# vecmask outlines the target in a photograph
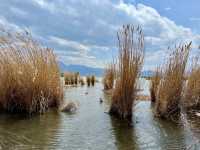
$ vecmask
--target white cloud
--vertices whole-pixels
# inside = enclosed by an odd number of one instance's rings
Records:
[[[23,17],[27,17],[28,15],[26,11],[23,11],[23,10],[16,7],[10,7],[10,9],[16,16]]]
[[[78,42],[66,39],[60,38],[61,37],[50,36],[50,41],[54,42],[60,45],[65,46],[78,50],[85,52],[89,51],[91,49],[89,47]]]
[[[171,7],[166,7],[165,9],[166,11],[170,11],[171,9]]]
[[[65,59],[66,62],[70,63],[80,63],[88,65],[102,66],[105,63],[102,63],[103,60],[108,61],[112,56],[111,52],[117,48],[116,34],[117,30],[124,24],[128,24],[141,25],[144,31],[147,54],[146,55],[145,68],[151,67],[155,66],[160,56],[168,46],[178,43],[192,40],[194,48],[196,48],[200,42],[200,35],[196,34],[189,28],[177,24],[168,18],[160,15],[154,8],[141,4],[134,5],[129,3],[126,3],[122,0],[115,0],[111,1],[105,0],[87,0],[89,1],[81,0],[77,1],[73,0],[58,0],[54,1],[44,0],[23,1],[23,4],[27,6],[27,12],[30,17],[26,19],[23,23],[29,27],[31,31],[33,31],[36,37],[38,36],[46,44],[48,44],[55,49],[60,58]],[[21,27],[20,23],[16,22],[16,18],[12,20],[5,12],[6,8],[1,10],[0,11],[3,17],[3,20],[0,16],[0,25],[2,21],[5,24],[9,23],[15,28]],[[19,2],[18,6],[13,6],[11,12],[17,12],[23,14],[20,10],[24,10]],[[8,6],[12,6],[12,2],[7,2]],[[198,20],[198,18],[192,18],[189,20]],[[165,10],[171,10],[167,6]],[[9,18],[9,22],[5,19],[5,18]],[[66,51],[64,56],[63,51]]]

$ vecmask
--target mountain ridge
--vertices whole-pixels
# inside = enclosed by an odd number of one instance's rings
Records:
[[[60,61],[61,62],[58,62],[59,67],[61,72],[79,72],[81,76],[93,75],[98,76],[98,77],[103,76],[104,72],[104,69],[102,68],[88,67],[90,66],[81,65],[71,64],[67,65],[64,63]],[[141,76],[144,77],[149,77],[153,76],[154,72],[149,70],[145,70],[147,71],[142,71]]]

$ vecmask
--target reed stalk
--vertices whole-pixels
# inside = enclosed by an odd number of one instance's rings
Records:
[[[116,64],[112,63],[110,64],[109,64],[107,68],[105,70],[104,76],[103,80],[104,90],[108,90],[112,89],[114,85],[115,73],[115,65]]]
[[[117,33],[118,41],[119,53],[118,60],[117,71],[119,75],[116,81],[116,84],[114,88],[111,105],[109,113],[112,115],[117,117],[121,119],[128,119],[128,120],[132,118],[132,110],[134,102],[136,97],[137,87],[137,80],[140,74],[143,62],[144,56],[144,38],[142,30],[140,27],[135,27],[131,25],[126,25]]]
[[[184,75],[189,53],[191,46],[191,42],[188,44],[178,46],[180,47],[175,47],[166,63],[163,67],[162,74],[163,72],[163,76],[160,82],[156,98],[156,103],[155,112],[158,117],[165,118],[171,118],[174,114],[179,114],[180,110],[180,101],[182,97],[182,93],[184,84]]]
[[[199,56],[196,56],[194,60],[191,69],[192,67],[191,71],[188,76],[185,89],[184,91],[184,95],[183,104],[185,108],[190,109],[199,109],[200,107],[200,71]]]
[[[151,102],[155,102],[156,100],[156,96],[158,89],[158,88],[161,78],[162,75],[161,70],[159,67],[157,67],[155,73],[153,77],[151,77],[150,82],[150,90]]]
[[[46,111],[50,107],[58,107],[59,104],[63,97],[63,88],[61,84],[60,78],[60,74],[56,59],[52,49],[44,48],[33,39],[30,34],[26,33],[12,33],[1,29],[0,38],[0,104],[2,109],[9,112],[17,113],[21,112],[28,113],[42,113]]]

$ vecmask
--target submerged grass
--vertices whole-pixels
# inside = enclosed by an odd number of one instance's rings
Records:
[[[9,112],[13,112],[17,113],[21,112],[28,113],[42,113],[46,111],[49,107],[58,106],[63,97],[63,89],[60,82],[60,74],[55,55],[53,53],[52,49],[46,48],[41,47],[37,42],[33,40],[30,34],[26,33],[12,33],[2,30],[1,29],[0,36],[0,103],[1,107],[0,108]]]
[[[118,33],[119,51],[119,55],[117,68],[118,76],[115,87],[113,92],[112,101],[111,107],[109,113],[121,119],[128,119],[128,120],[132,118],[132,108],[136,97],[137,87],[137,78],[139,77],[141,70],[143,62],[144,56],[144,38],[141,27],[135,27],[131,25],[125,25]]]
[[[191,45],[191,41],[189,44],[183,45],[175,48],[171,54],[167,62],[163,67],[162,73],[163,75],[162,79],[160,81],[156,97],[156,106],[155,111],[157,116],[164,118],[169,118],[173,116],[174,114],[178,114],[180,110],[179,104],[182,97],[182,93],[184,82],[184,74],[187,62],[190,49]]]

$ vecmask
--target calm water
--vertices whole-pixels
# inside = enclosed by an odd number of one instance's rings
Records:
[[[195,112],[191,112],[188,116],[182,114],[182,120],[179,124],[174,123],[157,119],[153,116],[150,102],[141,102],[137,103],[133,117],[134,125],[132,128],[128,127],[126,123],[121,122],[115,118],[111,118],[107,113],[109,106],[109,96],[104,94],[102,90],[103,86],[99,83],[94,87],[89,88],[85,87],[70,88],[66,89],[66,100],[70,100],[75,101],[79,106],[77,113],[71,114],[63,113],[52,110],[40,116],[35,116],[30,118],[16,115],[0,114],[0,149],[56,149],[79,150],[122,150],[145,149],[159,150],[160,149],[166,150],[167,149],[173,150],[178,149],[183,149],[187,147],[193,149],[200,149],[200,145],[195,144],[198,139],[200,139],[200,118],[194,116]],[[100,105],[99,100],[100,97],[104,99],[104,103]],[[84,94],[88,91],[88,95]],[[182,121],[184,125],[180,125]]]

